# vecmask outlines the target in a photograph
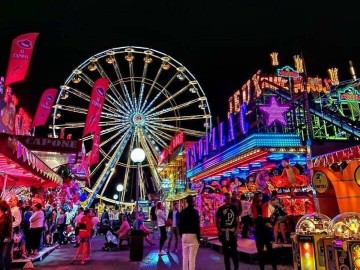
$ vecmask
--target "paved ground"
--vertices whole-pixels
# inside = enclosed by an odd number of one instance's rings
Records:
[[[78,264],[74,265],[70,264],[76,250],[72,245],[63,246],[59,249],[56,249],[43,260],[39,262],[35,262],[34,265],[37,269],[66,270],[75,269],[98,270],[105,270],[120,269],[133,270],[137,269],[142,270],[159,270],[166,269],[181,270],[182,268],[181,261],[182,263],[181,249],[176,253],[171,253],[167,255],[159,257],[157,253],[157,247],[151,247],[145,243],[144,246],[144,258],[142,262],[129,262],[129,250],[116,251],[110,252],[100,250],[104,243],[104,236],[98,236],[92,239],[92,243],[93,249],[90,261],[83,265]],[[222,255],[217,251],[213,250],[210,248],[201,247],[198,252],[196,270],[210,270],[224,269]],[[240,262],[240,269],[242,270],[259,269],[257,265]],[[277,268],[280,270],[289,270],[294,268],[290,265],[284,266],[282,265]],[[268,265],[266,269],[272,269]]]

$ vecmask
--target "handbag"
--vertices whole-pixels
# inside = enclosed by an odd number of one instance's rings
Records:
[[[171,219],[167,219],[165,223],[166,228],[167,227],[171,227],[172,225],[172,220]]]

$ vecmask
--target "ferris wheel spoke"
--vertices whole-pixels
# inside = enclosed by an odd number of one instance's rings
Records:
[[[149,134],[142,132],[142,134],[147,142],[152,152],[153,156],[155,156],[157,160],[158,159],[159,153],[159,148],[155,142],[156,141],[152,138],[150,138]]]
[[[110,170],[114,167],[115,167],[121,156],[127,143],[130,138],[132,131],[130,128],[124,135],[123,137],[117,140],[118,141],[113,144],[113,147],[116,147],[108,162],[108,163],[105,164],[105,169],[102,171],[93,188],[93,192],[90,197],[87,204],[91,204],[93,200],[98,193],[105,181],[107,177],[110,172],[108,171]]]
[[[99,62],[97,62],[95,63],[98,71],[101,76],[107,79],[108,79],[109,83],[109,88],[113,93],[120,101],[124,103],[125,102],[121,95],[119,93],[109,77],[105,71],[102,66]]]
[[[155,123],[166,122],[182,121],[195,120],[204,119],[208,119],[212,117],[209,115],[191,115],[187,116],[185,115],[183,116],[176,117],[172,117],[154,118],[150,118],[152,119],[148,121],[151,122],[157,122]]]
[[[207,101],[205,97],[200,97],[195,99],[194,99],[184,103],[169,107],[170,108],[163,109],[159,111],[155,112],[151,114],[147,114],[147,118],[148,116],[150,119],[154,116],[158,116],[172,111],[177,111],[184,108],[188,107],[199,102]],[[205,109],[204,105],[202,103],[198,105],[199,109]]]
[[[111,172],[103,187],[99,190],[101,190],[100,195],[102,197],[104,193],[105,189],[106,190],[109,183],[111,179],[114,174],[115,170],[115,167],[111,169]]]
[[[128,63],[129,63],[130,80],[130,84],[132,99],[134,103],[135,107],[134,107],[136,112],[138,109],[138,104],[137,100],[135,87],[134,76],[133,61],[129,61]]]
[[[133,106],[132,101],[129,95],[128,88],[127,90],[126,84],[124,84],[122,75],[116,59],[115,60],[113,64],[114,69],[120,84],[120,86],[122,90],[125,97],[125,99],[127,102],[123,102],[126,104],[128,102],[130,104],[127,104],[130,107],[134,107],[134,104]]]
[[[79,75],[80,78],[84,81],[92,88],[94,84],[94,83],[85,73],[81,72]],[[77,72],[78,71],[75,71],[75,75]]]
[[[145,87],[145,84],[147,72],[148,65],[147,61],[144,61],[144,65],[142,75],[140,88],[139,101],[139,108],[141,108],[142,104],[143,95]]]
[[[69,87],[68,86],[66,91],[67,91],[75,96],[76,96],[86,101],[90,101],[90,96],[86,94],[85,94],[77,89],[75,88]]]
[[[83,114],[87,114],[88,110],[87,109],[73,106],[65,105],[55,105],[57,109],[61,110],[62,111],[67,111]]]
[[[149,149],[147,144],[144,139],[142,135],[140,138],[140,143],[146,154],[147,160],[148,161],[151,173],[152,174],[154,179],[157,186],[158,188],[160,185],[160,177],[156,169],[156,165],[157,163],[154,157],[151,153]]]
[[[198,137],[203,137],[205,134],[205,132],[200,131],[186,128],[182,128],[171,125],[159,123],[153,123],[153,126],[155,126],[160,129],[163,130],[175,132],[184,131],[185,134]]]
[[[145,111],[144,108],[147,103],[148,99],[149,98],[152,91],[154,87],[157,83],[158,78],[159,78],[161,73],[163,69],[160,67],[156,75],[155,79],[154,79],[148,92],[140,110],[143,111]]]
[[[171,101],[176,97],[182,93],[192,85],[190,84],[188,84],[176,92],[172,95],[168,97],[162,102],[148,111],[146,110],[143,112],[146,114],[148,114],[156,110],[165,104]]]
[[[171,135],[162,131],[158,129],[152,128],[149,124],[146,128],[146,129],[151,135],[157,139],[159,144],[163,147],[165,147],[167,146],[167,142],[165,141],[170,141],[172,137]],[[164,139],[166,140],[163,140]]]
[[[84,126],[84,122],[69,122],[61,124],[56,124],[51,127],[54,129],[59,129],[64,128],[68,129],[73,128],[83,128]]]
[[[165,86],[161,86],[161,90],[159,89],[159,92],[147,107],[143,110],[145,114],[146,112],[152,104],[154,104],[159,98],[166,90],[175,79],[177,74],[175,74],[175,76],[174,74],[170,80],[169,80]],[[158,87],[156,87],[157,88],[158,90]]]
[[[124,190],[127,190],[127,188],[129,176],[131,161],[131,152],[134,147],[135,141],[135,132],[132,136],[131,141],[129,147],[127,158],[125,173],[124,178],[123,184]],[[122,196],[122,201],[124,201],[124,197],[125,195],[123,191]]]
[[[110,103],[109,105],[111,104],[115,109],[119,109],[123,107],[111,94],[107,93],[106,95],[106,99],[104,104]]]
[[[124,133],[128,128],[129,127],[124,127],[126,128],[121,129],[117,132],[107,139],[103,141],[100,143],[100,147],[103,147],[104,146],[115,139],[115,138],[119,137],[122,133],[122,136],[119,138],[122,139],[124,137],[126,133]],[[112,148],[113,150],[113,147]]]

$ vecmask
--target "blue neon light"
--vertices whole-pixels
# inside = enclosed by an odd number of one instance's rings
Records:
[[[187,171],[186,176],[189,178],[194,176],[224,162],[232,159],[248,151],[256,148],[273,147],[282,147],[286,148],[291,147],[302,147],[301,143],[300,136],[296,134],[252,134],[240,142],[226,149],[219,154],[206,160],[205,162],[197,164],[192,168]]]

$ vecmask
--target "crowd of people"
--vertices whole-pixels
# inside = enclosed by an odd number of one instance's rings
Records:
[[[75,216],[70,219],[65,210],[55,204],[50,205],[36,199],[33,204],[24,206],[23,202],[14,195],[8,201],[0,200],[0,236],[1,250],[0,259],[1,269],[9,269],[12,259],[16,255],[25,258],[29,256],[36,256],[43,245],[65,244],[65,233],[67,226],[73,226],[76,237],[75,245],[77,249],[72,262],[78,260],[84,265],[91,255],[91,239],[93,235],[104,234],[107,240],[117,245],[124,239],[129,240],[131,229],[142,231],[145,241],[151,246],[155,245],[152,232],[157,231],[159,235],[158,251],[159,257],[178,250],[180,240],[182,242],[183,270],[195,270],[196,255],[200,244],[200,216],[195,207],[193,195],[186,197],[186,207],[180,210],[179,201],[172,202],[170,211],[165,211],[165,205],[160,201],[152,206],[150,212],[151,228],[145,225],[144,214],[141,208],[131,210],[129,206],[124,210],[108,208],[99,217],[93,209],[84,209],[79,207]],[[264,245],[268,254],[272,255],[272,243],[289,242],[285,229],[286,212],[275,190],[270,196],[261,192],[255,192],[251,202],[243,193],[239,199],[237,192],[224,194],[224,204],[216,210],[216,225],[224,256],[225,270],[231,270],[231,260],[235,270],[239,267],[237,252],[237,242],[239,235],[243,238],[249,238],[250,228],[254,228],[253,232],[258,252],[260,269],[264,269],[265,262]],[[276,270],[276,261],[271,259],[272,267]]]
[[[85,252],[82,257],[82,262],[89,258],[90,252],[90,244],[82,245],[84,241],[84,237],[80,238],[81,224],[86,224],[86,230],[91,232],[88,240],[97,228],[98,218],[94,210],[88,210],[78,209],[78,213],[74,219],[63,207],[59,206],[55,203],[51,204],[47,201],[42,200],[38,194],[33,195],[32,200],[24,202],[15,195],[9,196],[8,200],[0,200],[0,269],[5,270],[10,269],[11,264],[14,259],[30,259],[38,256],[40,250],[44,247],[58,244],[58,247],[69,242],[67,238],[67,230],[74,231],[73,233],[77,235],[77,244],[79,247],[79,252],[85,250]],[[86,220],[87,215],[90,221]]]

